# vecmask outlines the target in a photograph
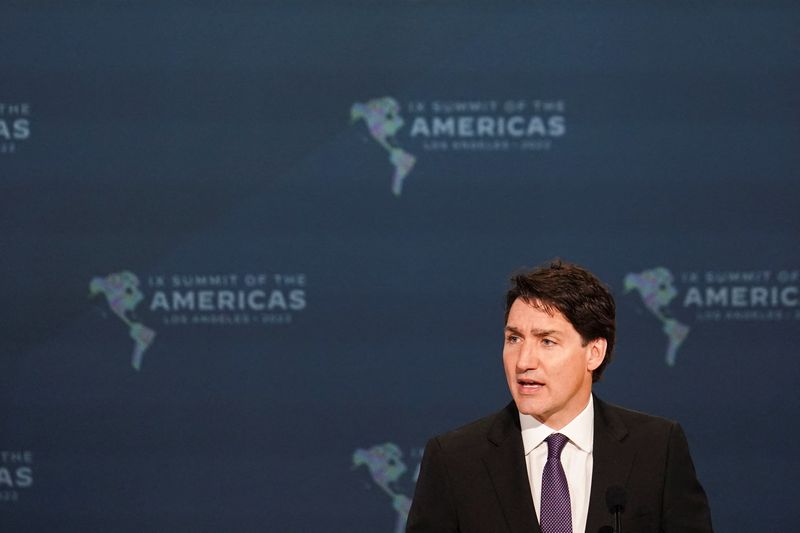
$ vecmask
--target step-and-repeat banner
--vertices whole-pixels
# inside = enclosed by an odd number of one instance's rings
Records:
[[[610,285],[618,303],[619,342],[615,358],[595,392],[608,401],[682,421],[720,532],[791,531],[798,522],[797,414],[800,404],[799,101],[797,37],[800,9],[789,2],[651,3],[460,2],[395,0],[382,2],[8,2],[0,10],[0,530],[12,532],[93,531],[138,532],[402,532],[427,438],[499,409],[508,401],[501,363],[503,296],[510,272],[558,257],[585,265]]]

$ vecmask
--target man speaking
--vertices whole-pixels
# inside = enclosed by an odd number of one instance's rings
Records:
[[[579,266],[558,261],[514,277],[506,299],[503,360],[506,377],[513,401],[500,412],[430,440],[426,445],[406,532],[515,533],[712,533],[710,513],[706,495],[697,479],[685,435],[678,423],[607,404],[592,395],[592,384],[600,378],[612,355],[615,338],[615,303],[608,289],[591,273]]]

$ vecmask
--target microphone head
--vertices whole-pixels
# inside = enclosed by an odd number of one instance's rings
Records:
[[[624,512],[627,499],[626,490],[620,486],[610,486],[606,492],[606,501],[609,512],[613,513],[618,512]]]

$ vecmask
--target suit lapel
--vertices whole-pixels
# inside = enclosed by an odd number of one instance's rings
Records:
[[[498,416],[488,434],[488,439],[493,445],[491,449],[483,458],[511,533],[541,533],[533,504],[525,460],[518,413],[512,401]],[[618,415],[603,402],[595,397],[595,406],[592,483],[586,529],[586,533],[596,533],[603,525],[612,525],[612,518],[607,509],[605,495],[608,488],[617,485],[625,488],[636,453],[626,438],[628,434],[627,428]]]
[[[593,446],[593,469],[589,508],[587,519],[586,533],[596,533],[601,526],[612,525],[612,517],[606,506],[605,497],[608,488],[615,485],[625,487],[635,455],[635,451],[626,440],[628,433],[626,426],[613,410],[609,409],[605,403],[595,397],[594,441]]]
[[[489,452],[483,458],[511,533],[541,533],[534,509],[528,477],[517,410],[512,401],[498,416],[488,434],[488,439],[493,445]]]

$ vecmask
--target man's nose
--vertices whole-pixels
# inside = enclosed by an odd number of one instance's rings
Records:
[[[521,346],[519,356],[517,360],[517,370],[521,372],[532,369],[537,369],[539,362],[539,355],[535,345],[532,342],[528,341]]]

